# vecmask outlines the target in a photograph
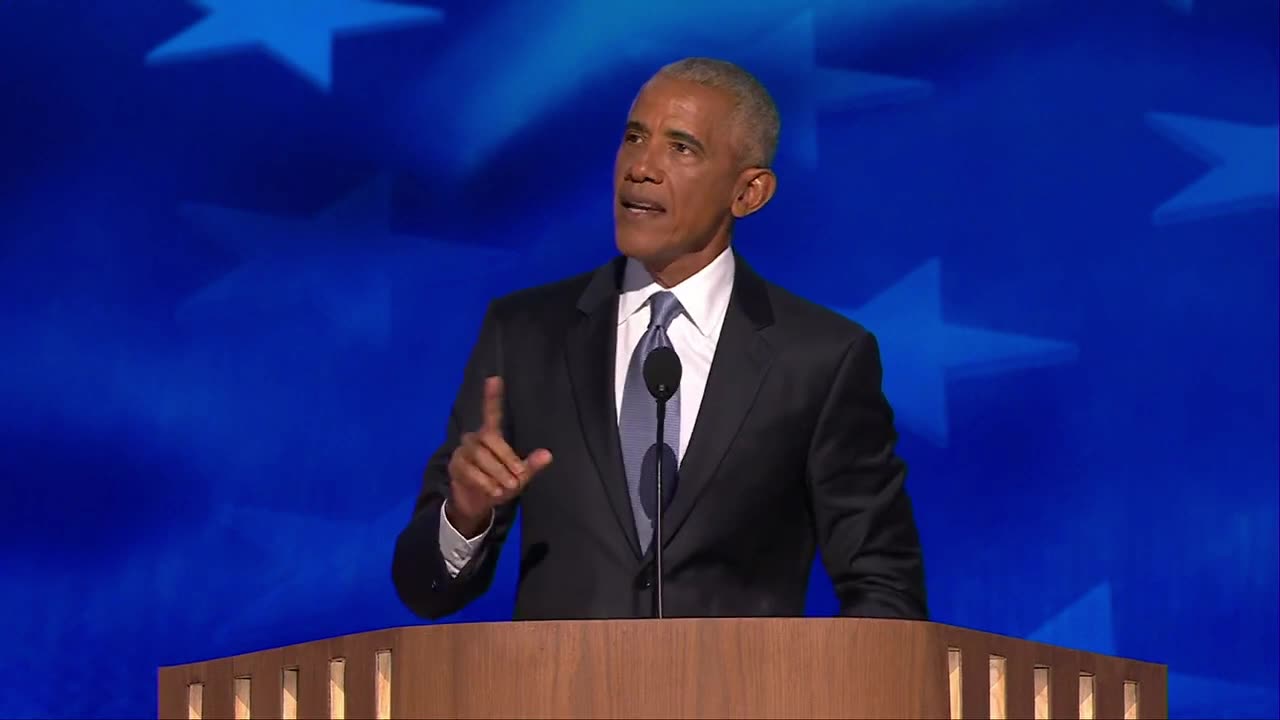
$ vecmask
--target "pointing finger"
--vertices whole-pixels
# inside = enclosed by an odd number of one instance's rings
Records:
[[[486,379],[484,389],[484,400],[483,417],[484,429],[501,436],[502,432],[501,428],[503,417],[502,407],[503,397],[503,382],[501,377],[494,376]]]

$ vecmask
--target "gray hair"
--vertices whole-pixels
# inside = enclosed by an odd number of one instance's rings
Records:
[[[659,70],[656,75],[691,82],[707,87],[723,90],[731,94],[735,102],[734,122],[741,147],[738,149],[745,167],[769,167],[774,159],[780,131],[780,118],[776,105],[765,87],[748,71],[730,62],[709,58],[691,57],[668,64]]]

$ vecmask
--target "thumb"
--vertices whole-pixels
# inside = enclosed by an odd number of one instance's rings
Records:
[[[549,450],[543,449],[538,449],[529,454],[524,462],[527,468],[529,476],[531,477],[544,469],[551,464],[553,457]]]

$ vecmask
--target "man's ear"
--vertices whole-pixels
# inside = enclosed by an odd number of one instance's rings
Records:
[[[743,218],[756,212],[766,205],[771,199],[776,191],[777,185],[777,179],[772,170],[765,168],[750,168],[744,170],[735,186],[735,194],[731,207],[732,214],[737,218]]]

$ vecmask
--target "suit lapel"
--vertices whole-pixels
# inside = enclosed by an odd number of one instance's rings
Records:
[[[617,426],[614,374],[617,328],[618,283],[625,258],[620,258],[594,273],[577,304],[581,315],[568,332],[566,350],[569,373],[584,439],[619,527],[636,557],[641,557],[628,494]]]
[[[664,518],[664,546],[684,522],[716,473],[755,400],[772,358],[772,351],[760,332],[774,321],[765,282],[737,256],[733,291],[690,442],[680,466],[678,487]]]

